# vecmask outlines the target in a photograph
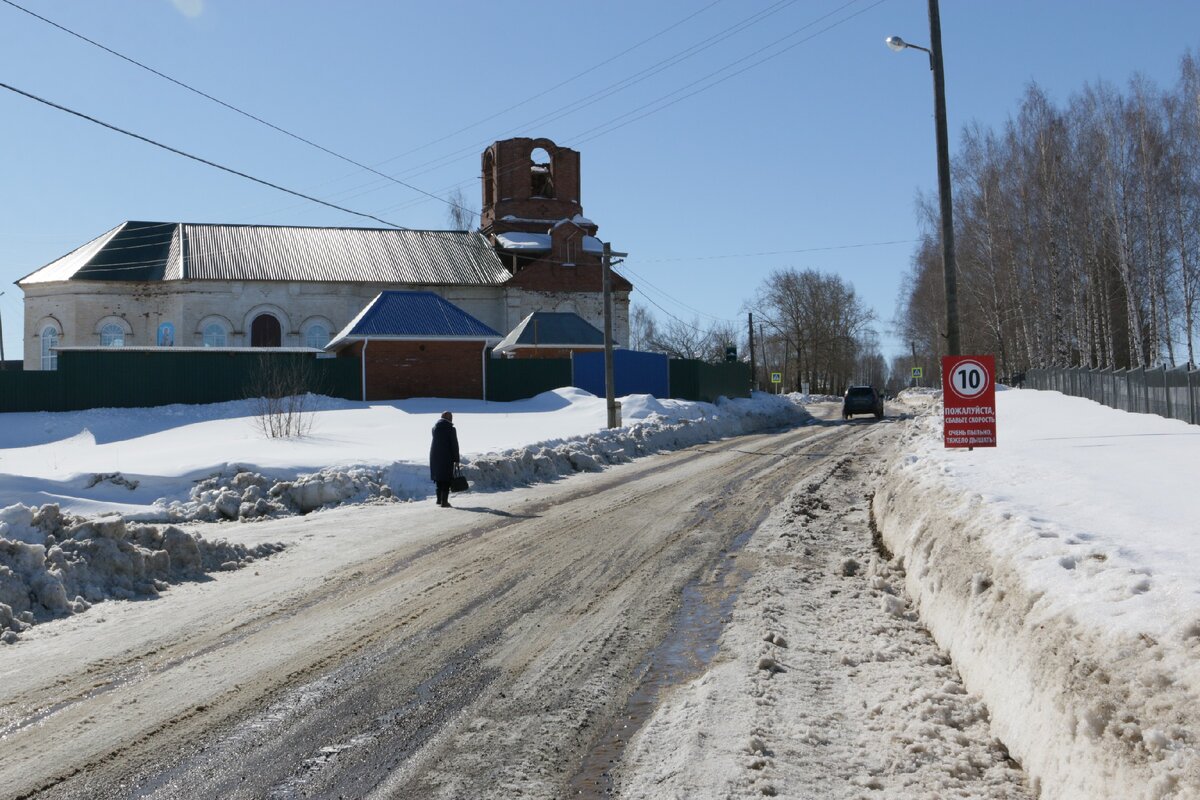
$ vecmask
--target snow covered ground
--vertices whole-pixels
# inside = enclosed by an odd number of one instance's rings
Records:
[[[282,549],[287,543],[257,542],[250,546],[209,540],[168,523],[276,518],[366,500],[415,499],[429,497],[428,452],[431,426],[443,410],[454,411],[467,478],[479,489],[499,490],[554,480],[576,472],[594,472],[638,456],[809,419],[794,399],[764,394],[712,404],[631,396],[622,398],[624,428],[608,431],[604,399],[570,387],[512,403],[428,399],[368,404],[314,397],[310,434],[296,439],[268,439],[258,430],[253,401],[197,406],[0,415],[0,642],[11,642],[33,624],[87,610],[95,602],[159,593],[171,582],[221,569],[230,570]]]
[[[1046,798],[1139,798],[1169,800],[1200,797],[1200,523],[1193,494],[1200,474],[1200,428],[1152,416],[1129,414],[1051,392],[1017,390],[998,393],[999,448],[968,451],[942,449],[936,396],[906,397],[916,419],[902,427],[897,454],[880,445],[875,500],[848,510],[851,530],[870,510],[894,561],[857,556],[860,569],[843,575],[823,564],[787,567],[788,517],[812,514],[801,491],[781,504],[780,516],[747,544],[747,553],[769,567],[749,579],[715,662],[647,724],[648,736],[674,741],[675,761],[653,762],[665,752],[632,749],[629,796],[650,796],[673,780],[684,796],[705,796],[686,783],[687,770],[736,768],[746,787],[803,797],[816,768],[841,787],[829,796],[1022,796],[1025,789],[1006,764],[1007,753],[1024,767],[1032,792]],[[312,494],[336,503],[376,497],[419,498],[430,491],[424,466],[431,424],[440,410],[452,409],[477,487],[500,489],[600,468],[635,456],[802,418],[793,398],[763,395],[719,407],[624,397],[624,430],[603,432],[603,400],[564,389],[515,405],[430,400],[370,405],[322,399],[310,439],[264,441],[243,404],[139,410],[0,415],[0,507],[59,503],[65,513],[92,515],[116,511],[144,520],[184,518],[234,486],[269,497],[273,486],[316,481]],[[154,551],[189,545],[161,526],[95,524],[7,507],[0,519],[0,573],[27,567],[31,551],[60,549],[43,571],[59,570],[82,551],[129,552],[120,542]],[[352,511],[329,508],[330,532],[280,554],[290,569],[270,571],[270,580],[292,586],[391,545],[339,525]],[[175,586],[158,601],[171,607],[148,616],[144,604],[111,603],[25,634],[41,647],[76,630],[134,632],[137,618],[149,630],[176,616],[185,621],[202,587]],[[802,629],[801,606],[815,586],[831,592],[830,616],[869,600],[882,614],[857,651],[818,646],[825,632]],[[288,519],[257,525],[198,526],[232,537],[191,566],[230,569],[290,542]],[[858,706],[846,714],[802,677],[821,659],[841,667]],[[696,724],[729,729],[766,708],[766,724],[720,751],[692,747]],[[860,724],[866,746],[881,742],[878,759],[845,760],[847,741],[824,742],[823,730],[849,721]],[[424,504],[386,506],[390,525],[426,531],[440,519]],[[803,739],[833,755],[823,762],[796,766],[791,743]],[[174,580],[152,556],[134,592]],[[216,578],[251,593],[259,576],[243,569]],[[216,495],[207,503],[193,491],[214,474]],[[892,724],[915,714],[927,721],[913,730]],[[92,649],[106,652],[122,645],[101,636]],[[980,736],[997,736],[1005,746],[987,746]],[[74,605],[64,578],[61,600]],[[56,658],[76,658],[65,644]],[[924,625],[937,643],[922,641]]]
[[[1150,415],[1131,414],[1053,392],[1011,390],[997,393],[998,449],[943,450],[937,407],[911,425],[872,508],[886,544],[904,564],[907,590],[937,641],[950,652],[969,690],[981,694],[991,712],[992,726],[1046,798],[1200,798],[1200,523],[1194,494],[1200,486],[1200,428]]]

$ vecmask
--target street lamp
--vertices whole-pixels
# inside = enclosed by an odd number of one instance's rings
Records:
[[[948,355],[957,355],[961,354],[960,345],[958,309],[957,304],[957,279],[953,229],[951,183],[948,149],[948,141],[939,9],[937,0],[928,0],[931,46],[927,48],[909,43],[898,36],[890,36],[885,40],[888,47],[897,52],[907,49],[920,50],[928,54],[934,83],[937,160],[942,231],[944,288],[946,301],[946,330]]]

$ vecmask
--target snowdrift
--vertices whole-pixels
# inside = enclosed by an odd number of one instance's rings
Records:
[[[1166,562],[1175,535],[1138,522],[1138,509],[1124,502],[1122,484],[1130,480],[1122,462],[1109,472],[1094,462],[1106,458],[1093,442],[1068,446],[1077,423],[1104,440],[1129,423],[1153,437],[1165,434],[1143,428],[1175,423],[1155,418],[1116,419],[1125,413],[1101,409],[1102,423],[1090,425],[1080,407],[1056,408],[1062,397],[1034,397],[1051,393],[1013,392],[997,398],[1001,420],[1001,450],[971,455],[940,452],[940,407],[915,421],[872,504],[883,540],[907,571],[906,587],[927,627],[953,658],[969,690],[983,696],[991,712],[993,730],[1025,768],[1041,797],[1136,800],[1200,797],[1200,763],[1195,726],[1200,717],[1200,625],[1196,575],[1174,574]],[[1096,466],[1094,474],[1068,460],[1082,458]],[[1042,445],[1047,448],[1044,462],[1029,458]],[[1010,454],[1004,454],[1006,406]],[[1124,447],[1114,459],[1138,459]]]

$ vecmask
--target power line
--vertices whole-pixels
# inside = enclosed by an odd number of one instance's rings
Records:
[[[798,0],[778,0],[774,4],[745,18],[715,34],[606,87],[508,130],[506,135],[513,135],[537,125],[558,120],[588,106],[595,101],[605,99],[649,78],[723,41],[787,7],[794,4]],[[492,143],[490,139],[417,164],[402,173],[408,177],[422,175],[472,154]],[[342,193],[357,192],[349,197],[359,197],[384,188],[378,181],[370,181],[346,190]],[[387,208],[386,210],[397,210],[410,207],[423,201],[411,200]],[[828,14],[801,27],[797,33],[826,18]],[[464,181],[442,190],[447,191],[464,186]],[[380,165],[394,161],[402,156],[398,155],[383,161]],[[832,13],[860,1],[852,0]]]
[[[409,230],[405,227],[365,212],[356,211],[279,185],[175,148],[134,132],[116,126],[5,83],[0,82],[0,87],[48,106],[141,141],[175,154],[294,196],[349,214],[373,220],[391,228]]]
[[[755,52],[742,57],[646,104],[583,131],[567,139],[576,145],[586,143],[667,108],[701,93],[810,41],[881,4],[887,0],[878,0],[870,5],[798,41],[750,64],[656,108],[654,106],[747,61],[763,51],[759,47]],[[848,8],[862,0],[850,0],[837,8],[804,24],[790,33],[768,44],[766,48],[774,47]],[[411,176],[424,174],[435,167],[420,171],[422,167],[430,165],[440,166],[462,157],[466,151],[458,151],[452,154],[418,165],[404,174]],[[599,99],[604,99],[636,82],[626,79],[626,85],[614,84],[607,88],[620,87],[612,91],[604,90],[588,96],[585,100],[590,100],[602,95]],[[547,120],[553,121],[574,112],[566,111],[562,113],[553,112],[534,121]],[[411,207],[417,200],[387,207],[392,211]],[[375,190],[370,183],[359,187],[367,190],[353,196],[360,196]],[[462,187],[465,183],[458,183],[448,189]],[[613,122],[632,116],[633,117],[617,124]]]
[[[888,0],[877,0],[874,3],[808,36],[756,61],[740,69],[656,108],[650,108],[657,103],[723,72],[751,58],[753,54],[748,55],[729,64],[658,99],[617,117],[592,129],[593,135],[577,139],[576,143],[581,144],[611,132],[663,110],[714,87],[726,81],[777,57],[809,41],[882,4]],[[843,10],[859,0],[850,0],[850,2],[766,46],[773,47],[794,36],[801,31]],[[651,109],[618,124],[611,124],[616,120],[628,117],[647,108]]]
[[[909,239],[859,243],[842,245],[786,250],[688,257],[678,257],[654,259],[639,259],[645,263],[659,263],[681,261],[698,261],[785,255],[799,254],[893,245],[918,243],[920,239]]]
[[[84,41],[109,53],[136,66],[184,89],[205,98],[229,110],[268,127],[273,131],[277,131],[296,140],[341,160],[358,168],[377,175],[390,181],[431,198],[442,202],[463,211],[469,211],[454,203],[411,184],[407,184],[393,175],[389,175],[350,158],[315,142],[290,131],[275,124],[230,104],[218,97],[213,96],[204,91],[170,76],[166,73],[157,70],[153,67],[146,65],[141,62],[102,44],[56,22],[17,4],[11,0],[1,0],[19,11],[23,11],[31,17],[41,20],[48,25],[52,25],[56,28]]]

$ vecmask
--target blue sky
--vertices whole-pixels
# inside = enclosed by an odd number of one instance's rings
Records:
[[[876,314],[885,354],[903,352],[889,325],[918,231],[913,204],[918,193],[936,191],[931,80],[924,53],[889,51],[882,41],[892,33],[928,45],[925,0],[704,0],[654,3],[611,0],[416,3],[169,0],[66,2],[19,0],[28,9],[288,130],[441,197],[458,184],[477,210],[479,154],[488,142],[517,135],[544,136],[581,151],[584,211],[616,249],[630,252],[625,272],[638,289],[633,297],[661,318],[745,321],[746,304],[771,270],[792,266],[836,273],[851,283]],[[304,225],[374,224],[207,168],[0,89],[3,190],[0,197],[0,302],[7,358],[21,353],[21,292],[12,282],[126,219]],[[235,169],[412,228],[448,228],[446,205],[356,168],[196,96],[0,2],[0,81]],[[1200,2],[943,0],[941,8],[952,150],[964,123],[1002,125],[1032,80],[1060,103],[1091,80],[1125,85],[1134,71],[1169,86],[1186,48],[1200,49]],[[661,70],[653,66],[706,42],[704,49]]]

